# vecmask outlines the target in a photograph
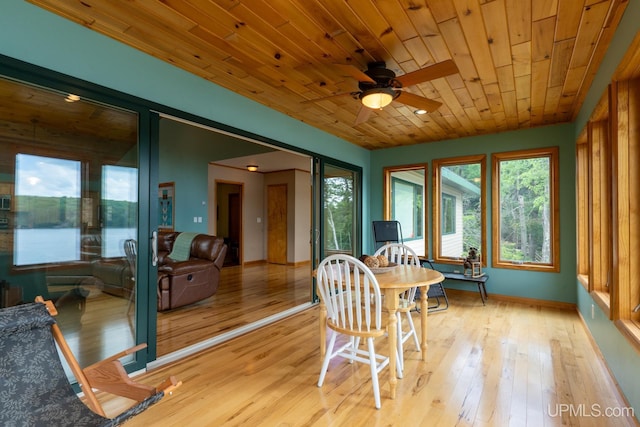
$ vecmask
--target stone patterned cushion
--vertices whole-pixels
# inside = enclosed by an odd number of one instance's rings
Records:
[[[56,321],[50,316],[44,304],[32,303],[0,310],[0,425],[8,427],[15,426],[116,426],[145,409],[163,397],[160,392],[113,419],[108,419],[94,413],[77,397],[66,376],[59,358],[50,326]]]

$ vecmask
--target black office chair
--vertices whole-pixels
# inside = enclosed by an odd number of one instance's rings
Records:
[[[428,306],[428,312],[433,312],[442,311],[448,309],[449,304],[445,289],[442,282],[435,283],[430,286],[427,295],[429,299],[435,299],[437,304]],[[425,259],[427,260],[422,260],[423,264],[428,264],[430,269],[435,270],[432,259]],[[444,302],[441,302],[441,298],[442,298]],[[415,297],[418,298],[419,294]]]
[[[393,221],[372,221],[373,229],[373,234],[376,250],[388,243],[399,243],[403,244],[402,231],[400,223],[401,222],[393,220]]]

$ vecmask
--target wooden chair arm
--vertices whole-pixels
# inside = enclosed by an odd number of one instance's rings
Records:
[[[119,359],[126,356],[137,352],[147,347],[147,343],[142,343],[140,344],[122,351],[102,360],[95,363],[83,369],[93,369],[101,365],[106,364]]]
[[[168,378],[160,384],[158,385],[157,390],[158,391],[162,391],[166,394],[164,395],[172,395],[172,394],[174,390],[182,385],[182,381],[178,381],[175,376],[171,376]]]

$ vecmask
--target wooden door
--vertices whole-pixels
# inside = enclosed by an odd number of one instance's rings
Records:
[[[267,202],[268,208],[267,215],[267,262],[277,264],[287,264],[287,184],[279,184],[277,185],[269,185],[267,188]]]

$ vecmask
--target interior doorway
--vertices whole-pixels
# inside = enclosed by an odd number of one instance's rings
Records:
[[[224,238],[228,248],[223,266],[233,266],[241,264],[242,208],[242,195],[243,189],[242,184],[216,182],[217,224],[217,235]]]

